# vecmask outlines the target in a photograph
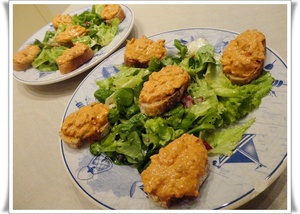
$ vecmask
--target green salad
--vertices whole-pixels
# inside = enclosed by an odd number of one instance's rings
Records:
[[[119,28],[119,19],[115,18],[111,24],[107,24],[105,20],[101,19],[101,12],[104,5],[93,5],[91,11],[85,11],[80,14],[76,14],[72,16],[72,25],[79,25],[88,29],[88,33],[84,36],[73,39],[72,43],[80,42],[86,44],[90,46],[94,53],[98,52],[102,47],[108,45],[113,39],[117,33]],[[60,23],[57,30],[50,30],[46,31],[44,37],[42,41],[36,39],[33,44],[38,45],[41,50],[38,57],[32,62],[32,66],[37,69],[45,72],[48,71],[55,71],[59,69],[56,63],[56,58],[61,55],[65,50],[69,48],[60,44],[56,42],[55,37],[60,33],[66,30],[66,25]]]
[[[262,98],[270,92],[274,80],[269,72],[263,71],[261,77],[243,86],[234,85],[223,73],[219,54],[214,53],[214,48],[211,44],[206,43],[193,52],[189,52],[187,47],[178,40],[174,40],[174,44],[178,51],[178,55],[174,56],[169,55],[161,60],[154,58],[150,61],[148,68],[134,68],[123,65],[117,65],[119,72],[115,75],[97,82],[99,89],[94,92],[95,98],[111,107],[108,118],[112,128],[110,133],[103,139],[89,146],[90,152],[95,156],[105,153],[117,165],[132,164],[141,172],[150,164],[150,157],[173,140],[179,137],[184,133],[189,133],[195,135],[203,140],[210,155],[222,154],[230,156],[247,129],[255,122],[255,118],[251,118],[243,123],[239,122],[249,113],[260,106]],[[168,65],[178,65],[185,69],[191,77],[190,84],[182,100],[172,109],[159,116],[150,117],[141,113],[138,104],[138,98],[144,82],[148,80],[149,75]]]

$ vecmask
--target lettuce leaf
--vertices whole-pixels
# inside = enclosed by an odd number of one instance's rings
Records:
[[[58,46],[60,47],[46,48],[42,49],[41,53],[38,56],[32,63],[32,66],[37,69],[46,72],[58,70],[58,67],[56,63],[56,58],[62,54],[67,48],[63,46]]]
[[[114,163],[119,164],[136,164],[142,161],[144,157],[144,153],[142,149],[142,143],[140,131],[141,125],[145,119],[145,118],[142,114],[138,114],[133,116],[128,122],[119,124],[114,126],[109,134],[102,140],[90,145],[90,152],[96,156],[102,153],[106,154],[112,159]]]
[[[113,126],[113,131],[105,139],[95,143],[91,147],[91,152],[96,155],[103,151],[119,164],[136,164],[140,173],[149,163],[151,155],[155,154],[163,147],[184,133],[189,133],[204,139],[213,148],[208,152],[212,155],[217,154],[230,155],[237,145],[245,131],[254,123],[255,117],[244,124],[239,124],[240,120],[259,106],[263,97],[267,95],[271,89],[274,79],[269,72],[264,71],[260,77],[248,84],[242,86],[234,85],[223,73],[219,55],[213,52],[213,46],[209,44],[204,44],[194,53],[187,52],[187,48],[176,39],[175,45],[179,50],[179,56],[168,56],[161,60],[153,58],[149,64],[149,68],[132,68],[122,65],[116,66],[119,71],[116,75],[103,80],[97,81],[99,88],[95,93],[95,97],[99,96],[99,100],[115,104],[110,112],[110,120]],[[138,101],[140,90],[151,73],[169,64],[175,64],[184,68],[191,77],[190,84],[182,100],[172,109],[159,116],[149,117],[141,113],[138,106]]]
[[[233,155],[232,154],[232,152],[236,147],[242,138],[243,135],[248,128],[255,122],[255,118],[249,119],[246,123],[230,127],[226,129],[222,129],[217,131],[212,132],[210,131],[203,132],[200,136],[202,139],[209,143],[211,147],[213,148],[207,152],[210,154],[223,154],[227,156]]]
[[[124,65],[118,65],[114,67],[119,71],[115,74],[115,75],[105,79],[96,81],[96,83],[100,89],[113,90],[115,90],[123,88],[129,88],[134,89],[138,87],[139,85],[143,84],[144,81],[148,79],[148,77],[151,73],[148,69],[136,68],[132,67],[128,67]]]
[[[235,122],[248,114],[259,106],[263,97],[267,95],[270,91],[272,87],[272,83],[274,79],[269,72],[263,71],[261,76],[257,79],[248,84],[242,85],[244,86],[233,85],[230,81],[224,74],[220,65],[216,65],[210,64],[205,75],[205,79],[208,85],[213,89],[215,93],[218,97],[219,102],[224,108],[222,111],[222,117],[225,125],[229,125]]]
[[[179,65],[185,69],[189,74],[191,77],[195,77],[197,75],[205,73],[207,66],[211,63],[215,64],[217,62],[214,57],[214,48],[211,44],[207,44],[200,47],[197,52],[192,54],[187,57],[184,58]]]
[[[152,118],[147,120],[144,125],[146,134],[142,134],[144,141],[145,145],[150,146],[151,149],[155,149],[160,148],[167,145],[170,142],[184,133],[184,131],[179,129],[176,130],[171,126],[161,117],[155,117],[157,118]]]

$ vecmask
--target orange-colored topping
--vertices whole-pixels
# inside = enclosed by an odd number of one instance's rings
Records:
[[[175,198],[181,198],[185,196],[190,197],[197,197],[199,193],[198,189],[201,179],[206,173],[206,169],[208,162],[208,153],[201,139],[189,134],[183,134],[181,137],[168,144],[166,147],[160,149],[158,154],[151,156],[151,164],[143,171],[141,175],[144,186],[144,191],[150,194],[156,195],[160,201],[168,201]]]
[[[13,59],[14,66],[14,70],[24,70],[23,66],[26,64],[28,64],[27,68],[31,67],[31,64],[36,57],[37,57],[41,50],[37,45],[29,45],[25,47],[25,48],[18,52],[14,54]],[[20,69],[17,68],[21,67],[20,68]]]
[[[72,16],[68,14],[58,14],[60,15],[55,15],[52,21],[53,26],[56,30],[58,28],[59,24],[62,24],[60,23],[67,25],[71,23],[72,23]]]
[[[146,103],[150,103],[154,102],[159,101],[173,94],[180,88],[190,80],[190,77],[186,71],[182,68],[178,66],[172,65],[170,65],[163,68],[158,72],[153,72],[149,77],[149,81],[145,82],[139,98],[141,102]]]
[[[75,58],[84,54],[89,48],[89,46],[85,44],[81,43],[76,43],[72,48],[66,49],[63,53],[63,54],[58,57],[57,56],[56,63],[58,64],[62,64],[71,60]]]
[[[261,66],[261,62],[265,61],[265,50],[266,40],[264,35],[260,32],[256,30],[247,30],[239,35],[233,40],[230,41],[230,42],[224,51],[223,55],[221,59],[221,62],[223,66],[223,70],[225,74],[231,74],[236,77],[240,77],[244,78],[247,77],[251,77],[257,70]]]
[[[66,30],[57,35],[55,39],[58,43],[68,43],[72,42],[72,39],[83,36],[87,33],[88,30],[85,28],[81,26],[77,25],[73,25],[68,27],[67,26]]]
[[[109,20],[115,17],[121,9],[121,6],[118,4],[106,4],[106,6],[105,4],[101,13],[101,18],[106,19],[104,20]]]
[[[148,63],[154,56],[158,59],[160,59],[164,57],[167,53],[167,51],[165,47],[165,40],[159,40],[156,42],[152,40],[147,38],[146,36],[142,36],[142,37],[138,39],[132,38],[133,39],[127,41],[126,48],[124,55],[125,58],[129,61],[137,61],[141,64],[143,64]]]
[[[68,136],[73,138],[86,139],[92,136],[96,133],[97,133],[101,132],[101,128],[106,124],[108,123],[108,118],[107,118],[109,110],[109,108],[105,105],[101,103],[92,103],[91,105],[87,106],[81,107],[78,111],[74,112],[67,116],[63,124],[62,123],[61,132],[66,136]]]

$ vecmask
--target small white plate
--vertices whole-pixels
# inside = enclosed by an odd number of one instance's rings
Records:
[[[129,7],[125,5],[121,5],[126,15],[125,19],[120,23],[119,27],[119,31],[112,41],[106,46],[105,46],[98,51],[91,60],[81,66],[77,69],[67,74],[61,74],[59,70],[51,72],[43,72],[34,68],[31,68],[24,71],[13,71],[13,75],[15,79],[25,84],[32,85],[45,85],[54,83],[62,81],[70,78],[80,74],[98,64],[116,50],[126,39],[130,33],[133,27],[134,15],[132,11]],[[54,30],[52,23],[49,23],[33,35],[23,44],[19,50],[23,49],[26,46],[33,43],[36,39],[43,40],[46,31],[50,30]],[[87,10],[91,10],[91,6],[82,8],[69,14],[71,15],[80,14]]]
[[[256,121],[247,131],[231,157],[222,156],[214,156],[209,158],[210,166],[210,174],[200,189],[200,194],[197,199],[178,205],[173,209],[199,209],[204,210],[235,209],[252,199],[267,188],[283,172],[287,164],[287,66],[279,56],[268,47],[264,69],[270,72],[275,79],[271,92],[262,100],[260,107],[248,115],[245,120],[256,117]],[[105,155],[94,157],[89,150],[89,145],[79,150],[70,148],[60,141],[62,156],[69,175],[83,194],[102,208],[113,209],[132,209],[136,210],[149,209],[161,209],[152,202],[143,191],[143,186],[139,173],[134,167],[114,165]],[[75,91],[66,108],[62,121],[71,113],[96,100],[93,95],[98,88],[95,81],[109,77],[117,72],[115,65],[123,63],[124,47],[109,57],[95,68],[82,82]],[[162,33],[149,37],[155,41],[159,39],[165,39],[169,55],[178,52],[174,45],[174,39],[178,39],[184,42],[190,42],[200,37],[205,38],[214,46],[216,52],[222,53],[228,42],[236,37],[237,33],[224,30],[204,28],[193,28],[176,30]]]

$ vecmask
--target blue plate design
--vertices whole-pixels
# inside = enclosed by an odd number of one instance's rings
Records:
[[[210,157],[210,174],[201,187],[199,197],[195,200],[182,202],[173,209],[196,209],[207,210],[234,209],[249,201],[267,188],[285,169],[287,165],[287,66],[279,56],[271,49],[267,48],[266,59],[264,68],[275,78],[271,92],[263,99],[260,107],[248,115],[244,120],[256,117],[255,123],[247,130],[232,156],[228,157],[223,155]],[[90,154],[88,145],[84,148],[76,150],[70,148],[60,141],[61,150],[64,163],[71,178],[82,193],[102,208],[111,209],[130,209],[134,210],[157,209],[163,209],[153,204],[144,192],[140,176],[136,169],[130,166],[115,166],[104,154],[96,158]],[[83,106],[95,101],[93,94],[98,87],[94,81],[114,75],[117,71],[115,65],[123,63],[124,47],[110,56],[97,66],[82,82],[75,91],[66,108],[62,121],[71,113]],[[201,37],[206,39],[215,46],[215,52],[222,53],[227,44],[239,34],[225,30],[206,28],[187,28],[160,33],[149,37],[154,40],[165,39],[169,54],[176,54],[177,51],[173,44],[175,38],[187,43]]]

